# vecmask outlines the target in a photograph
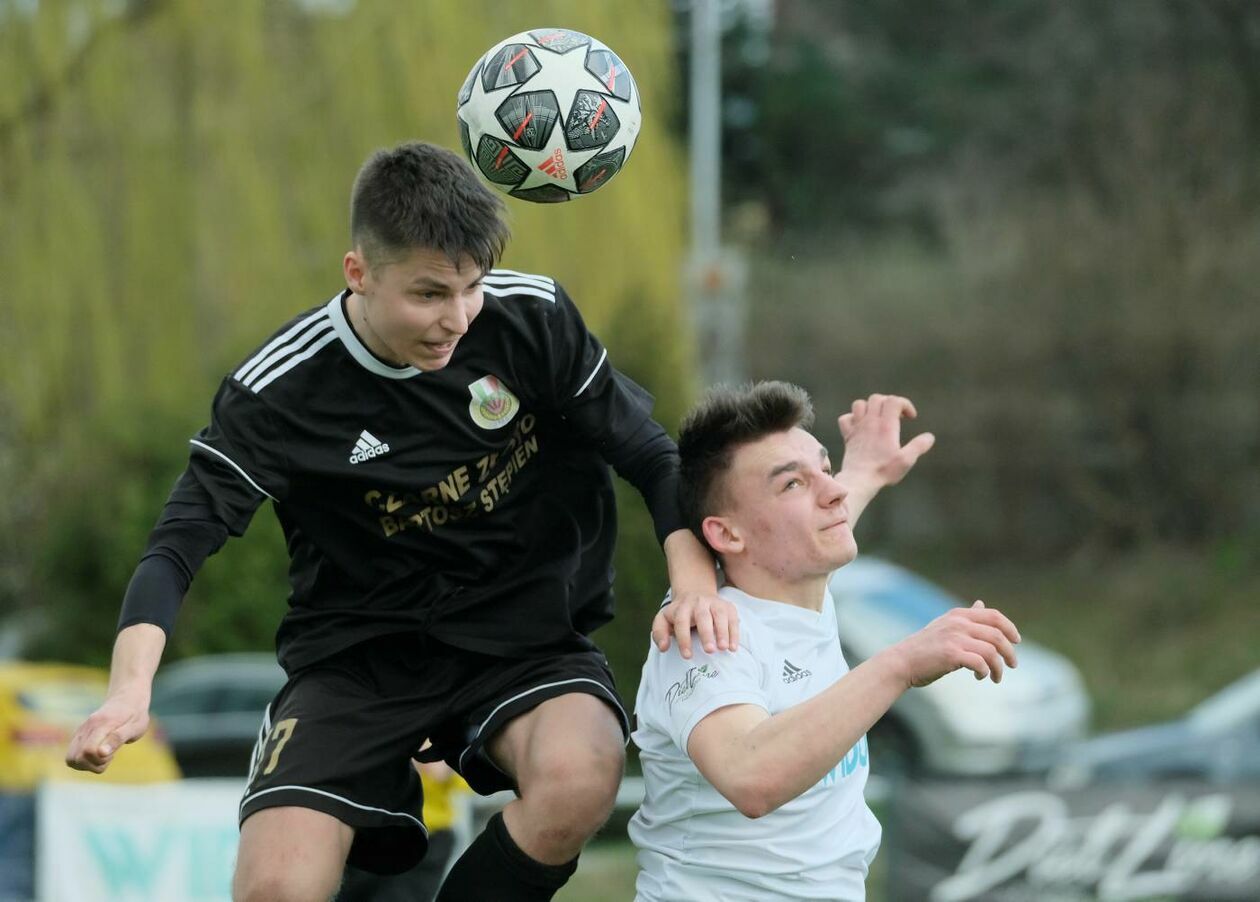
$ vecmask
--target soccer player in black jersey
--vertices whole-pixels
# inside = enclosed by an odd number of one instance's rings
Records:
[[[183,594],[206,557],[244,530],[260,503],[271,500],[291,557],[289,609],[277,632],[278,656],[290,678],[265,712],[240,814],[241,840],[232,892],[237,899],[327,899],[335,891],[345,862],[383,873],[406,870],[424,854],[420,787],[411,759],[428,739],[424,758],[445,760],[483,794],[511,787],[518,795],[454,865],[439,899],[548,900],[575,869],[577,853],[610,813],[621,774],[629,725],[605,659],[587,635],[612,617],[611,568],[616,520],[609,465],[640,490],[663,543],[675,599],[653,622],[653,635],[664,648],[672,635],[688,650],[694,625],[708,651],[738,644],[734,606],[716,597],[712,559],[683,525],[677,502],[675,446],[651,415],[652,397],[615,369],[565,291],[549,277],[493,268],[508,238],[500,201],[456,154],[413,142],[371,156],[355,180],[351,209],[352,250],[343,259],[347,289],[289,321],[226,377],[214,400],[210,424],[191,441],[189,465],[175,485],[124,597],[107,701],[76,731],[66,755],[72,768],[102,772],[121,743],[135,740],[147,727],[151,682]]]

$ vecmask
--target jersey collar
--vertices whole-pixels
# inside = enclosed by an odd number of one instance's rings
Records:
[[[423,372],[414,366],[396,367],[385,363],[373,354],[360,340],[349,323],[345,315],[344,302],[350,292],[348,288],[331,299],[326,306],[328,313],[338,337],[351,355],[362,367],[377,375],[393,379],[408,379]]]

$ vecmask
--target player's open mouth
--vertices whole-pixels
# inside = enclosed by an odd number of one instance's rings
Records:
[[[426,348],[432,352],[438,354],[443,354],[447,353],[453,349],[457,343],[457,339],[451,341],[442,343],[428,342],[423,343]]]

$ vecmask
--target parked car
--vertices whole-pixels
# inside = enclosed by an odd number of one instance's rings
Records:
[[[1017,647],[1018,668],[1007,669],[1000,684],[976,680],[970,671],[955,671],[927,686],[904,693],[869,733],[874,775],[918,774],[981,775],[1040,772],[1049,768],[1069,743],[1085,735],[1091,706],[1080,672],[1067,658],[1025,637]],[[961,602],[937,586],[899,566],[879,559],[861,557],[834,573],[828,583],[835,603],[842,647],[851,668],[917,630]]]
[[[65,664],[0,661],[0,793],[31,793],[42,780],[69,780],[80,779],[124,783],[137,783],[179,779],[180,772],[159,723],[154,723],[143,738],[120,749],[104,775],[73,770],[65,765],[66,748],[76,728],[105,700],[109,674],[102,669]]]
[[[285,673],[270,653],[237,653],[200,656],[186,659],[162,667],[156,675],[150,710],[160,717],[181,768],[188,777],[245,777],[248,772],[250,760],[266,708],[285,681]]]
[[[1221,783],[1260,779],[1260,670],[1255,670],[1200,703],[1181,718],[1164,723],[1106,734],[1082,741],[1068,750],[1064,762],[1051,773],[1056,783],[1068,786],[1091,781],[1146,781],[1194,777]]]

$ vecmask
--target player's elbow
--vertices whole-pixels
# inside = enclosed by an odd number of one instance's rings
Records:
[[[743,816],[752,819],[760,818],[777,809],[783,803],[777,797],[773,783],[763,775],[755,774],[733,781],[722,793]]]
[[[750,819],[758,819],[768,814],[774,809],[763,797],[749,796],[734,802],[739,813]]]

